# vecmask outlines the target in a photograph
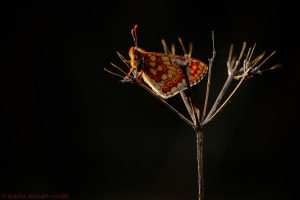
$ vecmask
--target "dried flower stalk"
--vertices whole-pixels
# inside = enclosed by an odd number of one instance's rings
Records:
[[[211,73],[216,54],[214,43],[214,32],[212,32],[212,57],[208,61],[208,72],[206,90],[203,108],[201,118],[200,115],[200,111],[199,106],[196,105],[192,90],[189,86],[189,82],[187,85],[188,86],[187,90],[180,92],[181,98],[189,115],[189,118],[185,116],[163,99],[150,89],[152,88],[147,85],[137,76],[137,72],[134,72],[129,75],[124,70],[112,63],[111,63],[114,68],[118,70],[121,74],[113,72],[105,68],[103,69],[107,72],[118,77],[122,78],[121,83],[132,83],[136,84],[148,92],[156,99],[167,107],[195,131],[196,135],[197,166],[198,176],[198,200],[204,200],[203,179],[203,134],[205,126],[209,124],[224,108],[230,101],[246,80],[258,74],[261,74],[266,71],[273,70],[281,66],[278,64],[265,69],[261,69],[262,65],[272,56],[276,53],[275,51],[268,55],[264,52],[252,59],[256,45],[247,48],[246,42],[244,42],[241,50],[238,56],[233,55],[233,44],[230,46],[228,58],[226,63],[227,69],[227,78],[223,86],[214,102],[212,107],[208,110],[208,105],[211,81]],[[162,43],[165,53],[171,56],[175,56],[175,46],[173,43],[170,52],[164,39]],[[192,44],[190,44],[189,53],[187,54],[181,38],[179,36],[179,42],[184,53],[190,58],[192,53]],[[118,55],[128,68],[131,68],[128,60],[117,51]],[[237,82],[235,87],[230,91],[228,97],[227,95],[229,87],[233,82]],[[182,68],[184,72],[186,70]]]

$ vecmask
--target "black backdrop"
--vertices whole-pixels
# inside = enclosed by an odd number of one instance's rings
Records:
[[[133,44],[130,31],[134,24],[138,24],[139,45],[149,51],[162,51],[159,39],[164,38],[169,42],[175,41],[178,35],[194,43],[194,56],[206,62],[211,55],[211,30],[214,30],[217,54],[213,78],[212,98],[216,95],[226,77],[225,63],[230,42],[241,48],[242,41],[256,42],[258,51],[277,50],[277,54],[269,64],[280,63],[285,67],[249,80],[234,98],[231,103],[213,122],[205,131],[204,146],[205,195],[208,200],[255,200],[280,199],[295,200],[300,198],[298,190],[297,146],[299,141],[298,113],[299,49],[297,29],[298,10],[295,5],[286,1],[275,2],[271,1],[220,2],[214,1],[133,1],[87,3],[79,2],[52,2],[28,1],[1,5],[1,22],[2,42],[0,98],[1,107],[0,150],[0,195],[9,194],[68,194],[70,199],[139,200],[144,199],[171,200],[196,199],[197,193],[195,139],[193,131],[146,92],[133,85],[121,85],[115,77],[103,72],[103,67],[109,67],[111,61],[122,65],[116,54],[117,50],[127,56],[128,49]],[[201,106],[203,84],[194,88]],[[169,101],[176,106],[180,103],[176,97]]]

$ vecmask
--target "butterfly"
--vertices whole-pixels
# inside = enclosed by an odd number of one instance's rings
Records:
[[[181,38],[180,41],[185,54],[184,56],[175,55],[175,46],[174,50],[171,54],[164,42],[163,43],[165,49],[165,53],[149,52],[142,49],[138,47],[137,42],[137,35],[136,33],[137,25],[135,25],[131,32],[136,46],[130,48],[129,51],[130,60],[128,61],[130,64],[130,70],[124,80],[133,73],[136,78],[141,78],[152,90],[155,93],[159,96],[165,99],[172,97],[175,95],[188,88],[188,82],[190,85],[190,87],[195,85],[200,82],[208,71],[208,66],[203,62],[197,59],[191,58],[191,47],[189,54],[187,54],[182,43]]]

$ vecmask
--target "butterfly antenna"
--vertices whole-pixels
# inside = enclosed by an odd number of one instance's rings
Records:
[[[131,32],[135,45],[136,50],[138,48],[137,39],[137,32],[136,34],[138,26],[139,25],[135,25],[133,29],[132,28]]]

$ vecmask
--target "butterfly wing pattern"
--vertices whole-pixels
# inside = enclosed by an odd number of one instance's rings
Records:
[[[208,66],[199,60],[195,59],[191,59],[191,62],[186,67],[182,68],[172,60],[174,57],[167,54],[151,52],[140,51],[139,57],[142,57],[143,63],[143,68],[142,77],[146,84],[148,84],[155,93],[165,99],[169,98],[173,96],[186,89],[187,87],[186,74],[181,70],[186,70],[188,78],[189,78],[190,86],[193,86],[200,82],[208,70]],[[176,56],[175,55],[175,59],[184,61],[185,58],[181,56]]]

